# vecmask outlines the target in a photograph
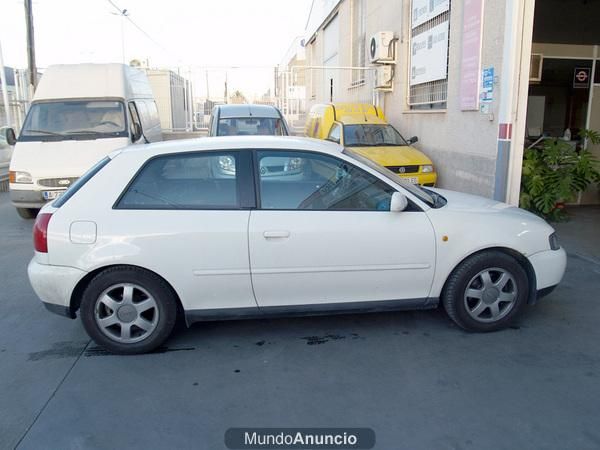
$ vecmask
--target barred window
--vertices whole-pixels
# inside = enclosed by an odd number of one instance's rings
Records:
[[[352,65],[356,67],[365,67],[366,62],[365,58],[366,46],[366,23],[365,0],[352,0],[351,8],[352,24],[351,42],[352,50]],[[364,84],[365,82],[365,70],[352,70],[352,87]]]
[[[409,48],[411,61],[411,72],[409,76],[408,106],[413,110],[446,109],[448,92],[448,61],[450,18],[450,8],[448,10],[429,20],[411,29],[411,40]],[[439,72],[436,80],[431,77],[423,76],[420,71],[421,67],[417,67],[414,59],[416,53],[424,48],[431,49],[436,43],[446,46],[445,55],[437,61],[435,69]],[[430,65],[426,70],[433,70]],[[443,37],[443,42],[438,38]]]

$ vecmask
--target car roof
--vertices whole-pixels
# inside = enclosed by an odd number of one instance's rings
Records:
[[[371,125],[387,125],[387,122],[379,117],[366,115],[367,116],[346,115],[339,117],[337,117],[337,121],[345,125],[358,125],[362,124]]]
[[[252,117],[281,118],[281,116],[278,110],[273,106],[269,105],[247,104],[229,104],[225,105],[218,105],[219,113],[219,118],[229,118]]]
[[[120,150],[113,152],[112,157],[122,153],[142,153],[149,157],[166,154],[218,150],[237,150],[250,149],[273,150],[295,150],[312,151],[336,155],[344,151],[341,145],[328,141],[304,137],[288,136],[222,136],[220,137],[206,137],[189,139],[165,141],[142,145],[131,145]]]

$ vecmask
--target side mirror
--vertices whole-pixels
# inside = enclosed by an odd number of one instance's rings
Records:
[[[391,197],[390,210],[392,212],[400,212],[405,210],[408,205],[408,201],[407,197],[403,194],[399,192],[394,192]]]
[[[133,125],[133,129],[132,133],[131,140],[134,143],[138,141],[141,138],[142,134],[142,129],[140,124],[134,121]]]
[[[408,142],[411,145],[419,141],[418,137],[416,136],[414,136],[410,138]]]
[[[15,132],[13,128],[6,128],[4,132],[5,136],[5,139],[8,145],[13,146],[16,144],[17,140]]]

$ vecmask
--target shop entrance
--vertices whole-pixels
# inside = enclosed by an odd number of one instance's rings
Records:
[[[526,146],[534,144],[544,138],[554,138],[561,137],[575,145],[582,145],[579,132],[587,127],[591,83],[593,64],[590,60],[544,58],[541,74],[541,81],[530,83],[526,127]]]

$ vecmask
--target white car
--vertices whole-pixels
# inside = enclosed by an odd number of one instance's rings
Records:
[[[510,205],[470,195],[409,185],[395,174],[334,143],[303,138],[283,137],[221,137],[169,142],[116,151],[98,163],[59,198],[43,208],[34,226],[35,254],[28,268],[31,285],[49,310],[74,318],[78,310],[88,334],[99,344],[116,353],[138,353],[153,350],[167,339],[179,315],[183,315],[188,325],[196,321],[276,315],[340,313],[436,308],[441,302],[452,319],[465,330],[490,331],[507,327],[527,305],[553,289],[562,279],[566,264],[566,252],[559,246],[553,229],[539,217]],[[282,164],[276,178],[260,170],[262,158]],[[289,176],[285,176],[288,162],[297,161]]]

